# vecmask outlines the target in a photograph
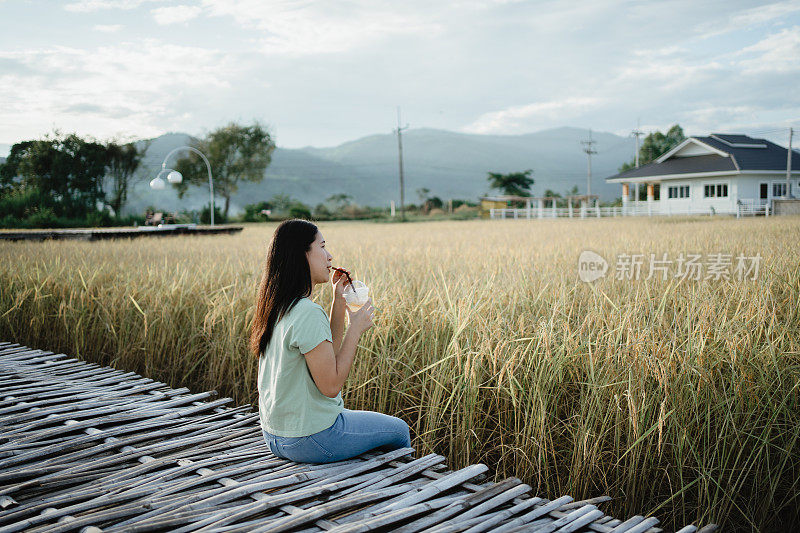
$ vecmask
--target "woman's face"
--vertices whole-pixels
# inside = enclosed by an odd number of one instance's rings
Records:
[[[306,253],[310,271],[312,285],[316,284],[325,283],[329,280],[331,266],[332,256],[325,247],[325,242],[321,232],[317,232],[315,239]]]

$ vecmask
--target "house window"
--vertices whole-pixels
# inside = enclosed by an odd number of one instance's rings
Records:
[[[781,197],[786,196],[786,183],[785,182],[781,183],[772,183],[772,197]]]
[[[704,197],[707,198],[724,197],[728,197],[728,184],[705,184],[704,187]]]
[[[768,198],[768,184],[766,183],[761,183],[760,186],[760,199],[765,200]]]
[[[668,198],[670,199],[685,198],[689,198],[689,185],[683,186],[670,186],[668,189]]]

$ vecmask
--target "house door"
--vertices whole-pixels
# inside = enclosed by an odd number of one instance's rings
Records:
[[[767,202],[768,196],[768,183],[761,183],[760,186],[760,199],[762,204]]]

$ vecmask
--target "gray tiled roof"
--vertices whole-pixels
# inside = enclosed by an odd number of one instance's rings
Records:
[[[723,157],[716,155],[704,155],[702,156],[680,158],[672,158],[660,163],[653,162],[640,167],[623,172],[606,179],[619,178],[627,178],[646,177],[660,175],[682,174],[702,172],[736,171],[736,168],[732,160],[728,157]]]
[[[732,144],[764,144],[767,148],[752,148],[732,146],[709,136],[693,138],[707,145],[730,155],[735,159],[736,165],[732,158],[716,155],[709,155],[668,159],[661,163],[655,162],[617,174],[606,179],[646,177],[668,175],[728,171],[735,171],[737,163],[740,170],[772,170],[777,172],[785,171],[787,159],[787,149],[764,139],[752,138],[744,135],[722,134],[711,134]],[[800,155],[793,150],[792,159],[792,168],[800,171]]]
[[[741,170],[785,170],[787,161],[787,149],[764,139],[757,139],[744,136],[737,136],[746,139],[738,142],[757,144],[764,144],[767,148],[747,148],[731,146],[718,141],[711,137],[694,137],[702,142],[727,153],[732,154]],[[800,171],[800,154],[793,151],[792,168]]]

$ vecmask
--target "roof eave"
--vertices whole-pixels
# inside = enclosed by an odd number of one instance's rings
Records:
[[[665,181],[691,178],[714,177],[729,175],[739,175],[743,172],[736,170],[726,170],[722,171],[700,172],[687,173],[669,174],[628,177],[615,177],[607,178],[605,182],[609,183],[639,182],[658,181]]]

